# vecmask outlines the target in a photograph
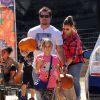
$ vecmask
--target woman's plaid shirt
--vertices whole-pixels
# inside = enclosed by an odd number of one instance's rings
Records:
[[[76,33],[75,33],[70,36],[65,38],[65,35],[64,32],[62,38],[63,36],[63,42],[64,44],[63,45],[64,51],[66,55],[66,62],[69,58],[73,59],[72,64],[80,62],[84,62],[83,56],[82,53],[83,55],[82,51],[83,53],[82,48],[82,43],[78,34]]]

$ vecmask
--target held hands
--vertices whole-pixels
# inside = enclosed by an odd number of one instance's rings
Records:
[[[62,73],[64,74],[68,73],[68,64],[67,63],[63,65],[62,68]]]
[[[68,59],[66,63],[63,65],[61,70],[59,71],[61,72],[60,77],[57,82],[57,88],[58,86],[61,92],[63,89],[62,77],[63,79],[64,77],[68,72],[68,68],[71,63],[72,63],[72,59]],[[61,76],[62,75],[64,76]]]
[[[67,61],[63,66],[63,72],[65,75],[68,71],[68,66],[72,63],[72,59],[68,59]]]

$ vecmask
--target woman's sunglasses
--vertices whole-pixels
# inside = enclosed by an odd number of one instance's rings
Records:
[[[68,28],[63,28],[63,30],[67,31],[71,30]]]

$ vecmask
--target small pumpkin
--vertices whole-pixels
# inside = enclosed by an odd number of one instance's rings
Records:
[[[37,46],[37,44],[36,40],[31,37],[28,37],[24,38],[21,40],[20,41],[18,44],[19,49],[22,51],[27,50],[31,52],[34,52],[32,51],[36,50]]]
[[[72,88],[74,83],[73,76],[69,74],[60,74],[61,82],[63,90],[64,89],[68,89]]]

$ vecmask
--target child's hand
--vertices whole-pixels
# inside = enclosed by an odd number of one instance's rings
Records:
[[[43,59],[41,58],[39,58],[36,63],[36,67],[35,71],[38,72],[39,72],[41,66],[43,62]]]
[[[36,65],[37,67],[42,65],[43,61],[42,57],[41,59],[40,57],[36,63]]]

